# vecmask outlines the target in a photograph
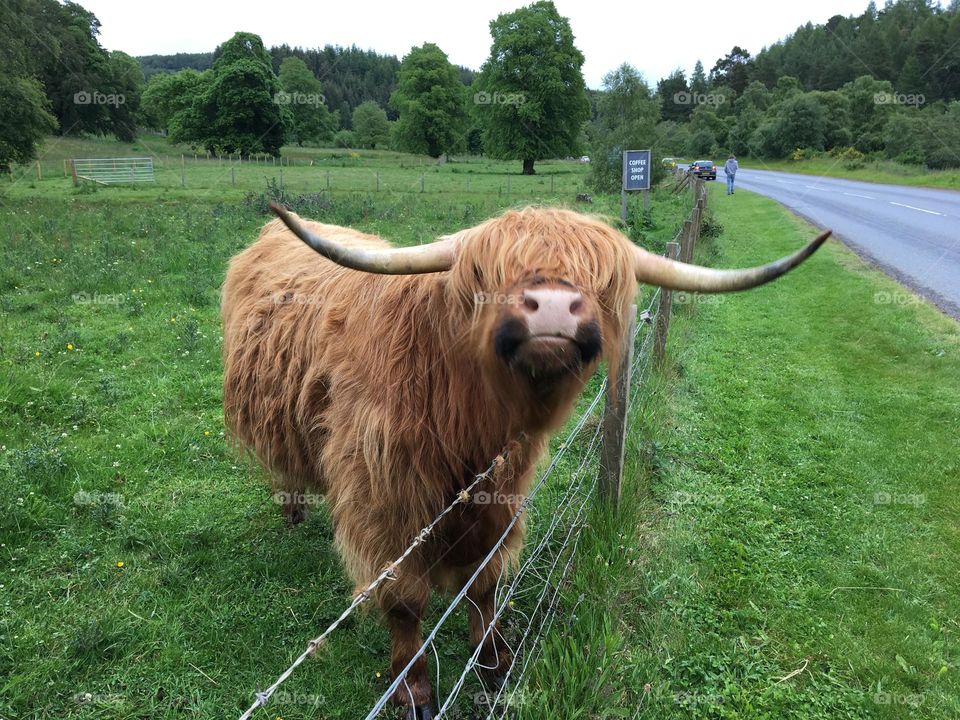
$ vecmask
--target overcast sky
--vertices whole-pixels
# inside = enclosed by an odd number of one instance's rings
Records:
[[[475,0],[471,1],[321,0],[307,3],[288,0],[218,2],[199,0],[166,0],[160,5],[133,0],[78,0],[101,21],[101,45],[135,55],[211,51],[238,30],[260,34],[267,47],[286,43],[292,46],[321,47],[327,44],[359,47],[402,57],[413,47],[429,41],[438,44],[454,63],[478,70],[488,55],[490,45],[489,22],[499,14],[527,4],[532,0]],[[700,0],[628,2],[624,0],[554,0],[561,14],[570,18],[577,45],[586,58],[583,70],[588,87],[599,88],[604,74],[626,60],[639,69],[651,85],[679,66],[689,74],[698,58],[708,72],[716,60],[738,44],[754,54],[809,21],[822,24],[833,15],[861,14],[869,0],[807,0],[801,3],[760,0]]]

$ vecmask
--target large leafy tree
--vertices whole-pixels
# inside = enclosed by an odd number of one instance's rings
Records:
[[[6,30],[0,37],[0,65],[4,69],[0,76],[0,171],[8,171],[12,162],[23,163],[33,160],[44,135],[56,131],[57,121],[50,111],[50,103],[37,76],[37,69],[31,49],[27,42],[29,25],[23,0],[11,0],[10,4],[0,2],[0,22]]]
[[[574,38],[568,19],[561,16],[550,0],[542,0],[529,6],[501,15],[489,24],[493,41],[489,58],[484,64],[474,84],[479,119],[483,130],[484,150],[496,158],[523,160],[523,174],[533,174],[535,160],[576,154],[582,124],[590,115],[581,69],[585,58],[574,44]]]
[[[185,69],[173,74],[162,73],[153,75],[148,82],[143,92],[141,100],[141,121],[146,127],[173,132],[173,126],[183,126],[183,115],[191,111],[192,107],[199,103],[205,88],[211,77],[211,72],[201,73],[191,69]]]
[[[281,86],[273,72],[270,57],[258,35],[239,32],[216,50],[210,83],[199,102],[193,109],[200,134],[195,140],[210,151],[238,152],[244,155],[261,152],[277,156],[284,141],[285,121],[290,116],[282,111],[286,107],[277,101]]]
[[[366,101],[355,108],[352,115],[353,136],[356,146],[369,149],[382,148],[389,144],[390,136],[390,124],[384,111],[375,101]]]
[[[120,51],[114,51],[109,54],[106,70],[106,84],[109,90],[108,94],[114,101],[107,104],[111,129],[117,138],[124,141],[132,141],[136,135],[138,112],[142,93],[145,83],[143,74],[138,62],[132,57]]]
[[[48,111],[49,103],[38,80],[31,77],[6,74],[0,75],[0,171],[8,172],[12,163],[27,163],[36,156],[37,149],[44,135],[54,132],[56,128],[56,120]]]
[[[330,112],[326,106],[321,84],[302,60],[292,56],[284,59],[280,65],[279,80],[282,92],[278,99],[287,106],[292,120],[288,128],[288,139],[302,146],[304,142],[317,142],[331,140],[339,125],[339,116]]]
[[[464,146],[468,120],[466,108],[466,90],[457,68],[450,63],[445,53],[436,44],[426,43],[421,47],[414,47],[402,61],[397,80],[397,88],[390,97],[390,106],[399,113],[395,133],[398,149],[438,157]]]
[[[683,70],[677,69],[667,77],[658,82],[656,92],[660,99],[662,116],[663,120],[681,122],[688,119],[693,109],[693,98]]]
[[[690,92],[696,95],[702,95],[707,93],[708,85],[702,62],[697,59],[690,81]]]
[[[122,52],[109,53],[99,45],[98,38],[100,24],[96,17],[77,3],[52,0],[4,0],[0,5],[0,24],[5,30],[0,36],[1,67],[8,95],[15,92],[22,98],[23,128],[51,130],[50,123],[36,115],[37,105],[32,100],[36,95],[21,82],[12,82],[13,78],[29,78],[38,83],[47,99],[41,107],[56,118],[56,128],[63,134],[86,132],[96,134],[114,133],[121,140],[131,140],[135,134],[139,100],[144,81],[139,62]],[[14,108],[4,108],[9,115],[18,111]]]
[[[734,46],[730,53],[717,61],[711,71],[711,79],[714,85],[729,85],[737,95],[741,94],[749,82],[749,75],[751,67],[750,53],[739,46]]]

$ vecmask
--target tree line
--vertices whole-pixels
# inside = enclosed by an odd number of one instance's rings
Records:
[[[703,157],[732,153],[764,158],[800,158],[827,153],[851,165],[861,164],[868,155],[937,168],[960,167],[960,1],[954,0],[946,9],[926,0],[897,0],[878,10],[872,1],[861,16],[834,16],[822,25],[805,24],[787,38],[753,56],[737,45],[707,73],[699,61],[688,81],[680,69],[659,82],[655,92],[661,104],[662,121],[657,133],[665,153]]]
[[[0,55],[11,70],[0,75],[0,109],[4,115],[0,167],[29,159],[44,133],[112,133],[129,140],[138,126],[168,133],[173,140],[215,153],[279,153],[283,144],[320,144],[354,148],[389,148],[437,157],[454,153],[473,153],[520,161],[522,173],[534,173],[536,160],[591,153],[591,181],[597,189],[615,189],[619,184],[621,150],[652,147],[655,159],[667,155],[720,156],[730,153],[770,158],[801,157],[828,152],[853,165],[872,155],[939,168],[960,165],[960,0],[945,9],[924,0],[899,0],[878,11],[872,3],[860,17],[833,17],[824,25],[809,24],[755,56],[736,46],[707,73],[699,61],[689,79],[679,69],[652,87],[627,63],[605,75],[601,91],[587,90],[582,74],[583,55],[575,45],[569,21],[547,0],[502,14],[490,22],[491,55],[477,73],[453,65],[440,47],[430,42],[414,48],[401,60],[354,48],[265,48],[257,34],[237,33],[210,53],[143,57],[142,66],[124,53],[108,53],[97,44],[98,21],[78,5],[50,0],[11,0],[1,8],[16,31],[0,38]],[[38,44],[29,38],[51,38]]]

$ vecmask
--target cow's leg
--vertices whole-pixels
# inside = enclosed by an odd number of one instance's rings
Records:
[[[503,683],[512,660],[512,653],[500,633],[500,625],[499,620],[495,622],[493,628],[487,633],[494,614],[495,592],[503,567],[502,555],[499,553],[492,557],[490,562],[467,592],[469,603],[469,641],[471,650],[475,650],[482,643],[481,649],[477,659],[481,676],[486,684],[498,689]]]
[[[273,499],[280,504],[283,517],[291,525],[295,525],[304,521],[308,514],[305,490],[305,483],[300,479],[277,473],[274,477],[273,490]]]
[[[289,494],[283,498],[282,505],[283,516],[290,525],[295,525],[304,521],[307,516],[307,506],[305,502],[303,493]]]
[[[397,580],[390,582],[383,586],[378,598],[380,606],[391,632],[391,677],[395,679],[404,669],[422,644],[421,621],[429,599],[430,587],[426,577],[417,573],[419,569],[412,564],[410,568],[404,568]],[[431,686],[429,680],[426,655],[424,653],[412,666],[392,697],[394,703],[407,707],[406,720],[431,720],[433,716],[431,705]]]

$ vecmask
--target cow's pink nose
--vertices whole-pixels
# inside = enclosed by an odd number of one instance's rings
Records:
[[[584,305],[582,296],[578,291],[555,288],[525,289],[522,296],[521,310],[526,319],[529,332],[534,336],[555,336],[573,339],[576,335]]]

